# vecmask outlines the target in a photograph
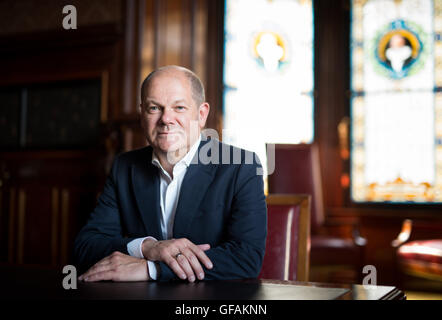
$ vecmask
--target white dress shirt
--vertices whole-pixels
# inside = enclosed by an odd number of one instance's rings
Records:
[[[190,149],[188,153],[178,162],[173,166],[173,179],[161,165],[160,162],[154,152],[152,152],[152,164],[159,168],[160,188],[161,228],[163,239],[169,239],[173,238],[173,225],[181,187],[187,169],[196,153],[201,140],[201,135]],[[145,258],[142,252],[142,244],[145,239],[149,238],[157,241],[157,239],[150,237],[145,237],[143,238],[138,238],[128,243],[127,246],[128,253],[132,256],[139,258]],[[157,273],[158,275],[157,265],[152,261],[148,261],[149,276],[153,280],[157,280]]]

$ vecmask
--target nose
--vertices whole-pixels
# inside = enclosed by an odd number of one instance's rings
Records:
[[[171,108],[164,108],[162,112],[161,118],[160,119],[162,124],[169,125],[167,124],[173,123],[173,113]]]

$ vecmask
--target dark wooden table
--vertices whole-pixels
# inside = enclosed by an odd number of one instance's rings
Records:
[[[181,282],[125,282],[119,283],[109,282],[87,283],[77,281],[77,289],[67,290],[63,288],[62,282],[65,275],[62,270],[46,269],[39,267],[22,267],[0,266],[0,271],[2,282],[0,286],[2,299],[57,299],[68,300],[99,299],[112,300],[116,299],[123,300],[131,299],[140,300],[336,300],[402,300],[406,298],[403,292],[394,287],[380,286],[365,287],[361,285],[337,285],[318,283],[289,281],[267,280],[205,281],[193,283]]]

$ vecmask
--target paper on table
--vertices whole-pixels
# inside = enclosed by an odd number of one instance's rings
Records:
[[[267,283],[262,285],[266,287],[265,293],[263,294],[262,299],[281,300],[331,300],[335,299],[349,291],[349,289],[341,288],[328,288],[320,287],[300,286],[294,285],[272,284]]]

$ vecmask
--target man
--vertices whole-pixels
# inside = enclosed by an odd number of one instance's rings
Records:
[[[190,70],[176,66],[167,66],[152,72],[143,83],[141,90],[140,118],[142,127],[150,146],[122,154],[116,158],[97,205],[88,222],[76,238],[74,251],[77,265],[82,271],[88,269],[79,279],[86,281],[111,280],[116,281],[163,280],[181,279],[191,282],[195,280],[253,278],[260,273],[265,248],[267,216],[262,176],[258,174],[260,167],[257,162],[246,161],[255,158],[253,154],[202,136],[201,131],[205,125],[210,107],[205,101],[204,90],[199,78]],[[236,160],[239,153],[241,161]]]

